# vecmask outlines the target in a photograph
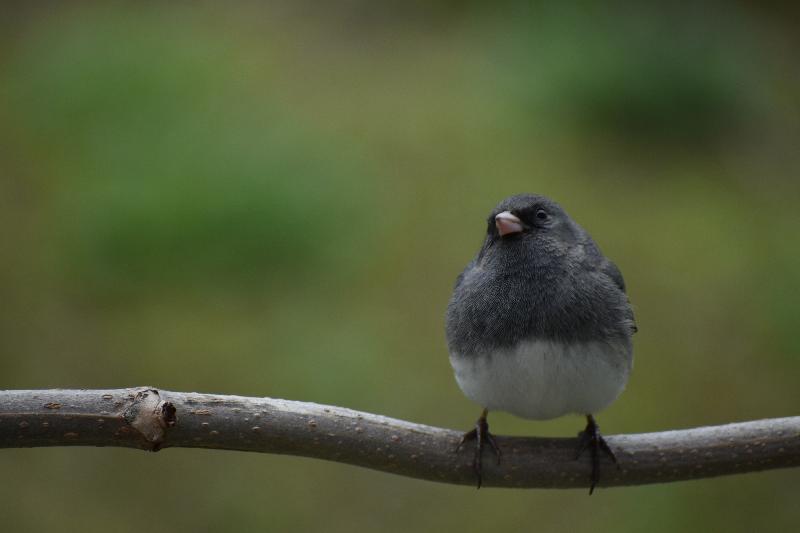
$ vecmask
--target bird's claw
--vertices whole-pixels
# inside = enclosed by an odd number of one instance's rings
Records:
[[[615,455],[604,438],[600,435],[599,427],[594,419],[591,415],[587,415],[587,427],[578,435],[578,447],[576,453],[576,461],[588,447],[592,463],[589,494],[591,495],[599,481],[600,477],[600,451],[604,452],[613,462],[619,468],[617,459]]]
[[[477,488],[482,487],[482,453],[485,441],[496,455],[498,464],[500,463],[501,452],[495,438],[489,431],[488,423],[486,418],[487,412],[485,409],[480,418],[477,420],[474,428],[463,435],[456,449],[456,452],[460,451],[464,444],[468,441],[475,440],[476,442],[472,466],[477,478]]]

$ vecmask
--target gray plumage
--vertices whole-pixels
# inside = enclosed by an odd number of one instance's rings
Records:
[[[447,341],[457,379],[465,394],[486,408],[504,410],[529,418],[550,418],[571,412],[592,413],[609,405],[624,388],[632,363],[631,337],[636,330],[633,313],[625,292],[625,284],[619,269],[605,257],[587,232],[569,217],[558,204],[541,195],[523,194],[510,197],[498,204],[489,216],[487,234],[479,252],[458,277],[446,314]],[[523,230],[517,233],[501,236],[495,224],[495,216],[508,211],[520,220]]]

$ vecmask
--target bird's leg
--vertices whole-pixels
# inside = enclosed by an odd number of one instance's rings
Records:
[[[487,420],[488,409],[484,409],[481,415],[476,422],[474,428],[463,435],[456,451],[460,450],[466,441],[475,439],[476,443],[473,462],[473,468],[477,477],[477,488],[480,488],[482,484],[482,451],[484,446],[484,442],[488,442],[489,446],[495,454],[499,465],[501,453],[494,436],[489,432],[489,428]]]
[[[586,414],[587,423],[586,428],[578,435],[578,447],[576,457],[577,460],[588,447],[591,457],[592,465],[589,495],[593,493],[595,487],[599,481],[600,473],[600,451],[603,451],[616,464],[618,464],[615,455],[605,440],[600,434],[599,427],[592,415]]]

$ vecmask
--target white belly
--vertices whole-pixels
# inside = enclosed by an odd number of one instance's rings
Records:
[[[543,420],[558,417],[569,413],[588,414],[597,413],[612,403],[624,389],[631,368],[632,350],[629,342],[608,343],[590,342],[567,345],[551,341],[529,341],[512,350],[498,351],[490,355],[464,357],[453,353],[450,358],[458,384],[467,397],[489,410],[502,410],[524,418]]]

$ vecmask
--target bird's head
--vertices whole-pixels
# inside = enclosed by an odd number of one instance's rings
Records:
[[[580,229],[557,203],[543,196],[534,194],[520,194],[507,198],[499,203],[492,211],[488,219],[487,238],[493,245],[499,243],[505,246],[514,246],[553,243],[571,244],[579,238]]]

